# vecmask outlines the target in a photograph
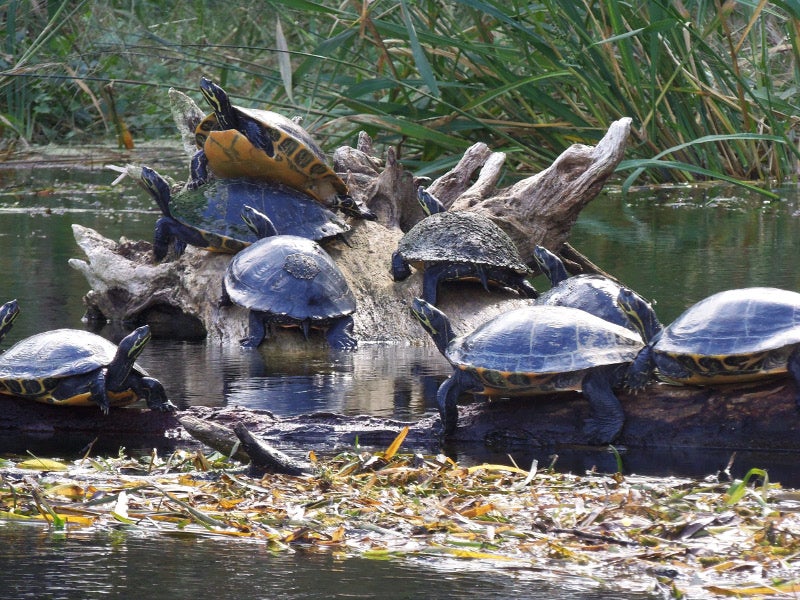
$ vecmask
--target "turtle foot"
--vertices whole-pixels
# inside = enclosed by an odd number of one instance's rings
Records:
[[[588,443],[594,445],[605,445],[610,444],[618,437],[622,430],[623,422],[618,420],[590,418],[585,423],[583,431],[587,438]]]

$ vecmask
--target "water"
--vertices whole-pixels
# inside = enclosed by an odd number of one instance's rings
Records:
[[[471,592],[486,599],[535,594],[543,597],[600,598],[601,589],[584,590],[585,582],[544,582],[533,573],[500,571],[493,566],[480,570],[423,561],[385,562],[328,555],[273,555],[253,545],[211,540],[150,538],[122,530],[64,537],[36,528],[0,524],[0,584],[19,598],[69,598],[79,589],[84,598],[138,596],[202,595],[211,581],[218,586],[215,597],[229,597],[253,590],[258,597],[372,597],[378,594],[389,598],[454,596]],[[795,265],[800,237],[797,189],[784,189],[781,200],[770,202],[711,187],[705,190],[674,189],[650,196],[627,198],[609,192],[584,209],[570,242],[606,270],[655,302],[662,321],[669,322],[690,304],[714,292],[733,287],[761,285],[800,290],[800,274]],[[140,363],[165,384],[170,397],[181,407],[234,405],[268,409],[281,416],[324,410],[412,420],[435,413],[435,392],[452,370],[434,349],[362,344],[357,353],[332,356],[325,351],[288,356],[273,352],[248,352],[211,343],[152,340]],[[82,295],[89,289],[83,276],[66,265],[69,258],[83,258],[72,237],[72,222],[91,227],[110,238],[151,239],[157,213],[145,193],[130,183],[111,189],[112,172],[65,168],[31,171],[0,171],[0,274],[4,299],[17,297],[24,310],[4,345],[41,330],[59,327],[84,328]],[[625,455],[626,469],[643,474],[705,476],[725,467],[729,452],[673,450]],[[739,453],[733,473],[740,477],[751,467],[770,467],[770,479],[796,488],[800,484],[793,456],[770,453]],[[616,471],[616,458],[606,452],[560,452],[557,467],[577,472],[595,467],[601,471]],[[478,448],[454,452],[461,462],[509,462],[507,453]],[[524,467],[534,459],[549,465],[548,451],[514,452],[512,458]],[[123,332],[106,327],[100,333],[117,340]],[[78,452],[85,442],[77,441],[63,453]],[[13,449],[0,438],[0,453]],[[627,598],[651,597],[633,591]],[[541,277],[535,285],[547,288]]]

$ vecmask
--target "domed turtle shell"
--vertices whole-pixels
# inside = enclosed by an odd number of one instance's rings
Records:
[[[800,342],[800,294],[782,289],[758,287],[729,290],[714,294],[693,305],[663,330],[653,347],[656,355],[656,365],[663,376],[689,383],[742,381],[769,374],[786,372],[788,357]]]
[[[516,247],[508,235],[487,217],[472,211],[452,211],[432,214],[419,222],[407,232],[399,242],[397,252],[408,262],[415,266],[425,266],[438,263],[477,263],[488,266],[507,268],[521,274],[529,272]]]
[[[43,332],[21,340],[0,356],[0,392],[52,404],[91,405],[99,404],[105,412],[109,406],[121,406],[145,397],[150,408],[171,412],[175,407],[167,399],[163,387],[157,380],[150,378],[145,370],[137,363],[133,362],[150,339],[149,327],[143,326],[128,335],[117,345],[91,332],[71,329],[60,329]],[[107,372],[99,378],[95,373],[107,367]]]
[[[256,241],[257,237],[241,219],[242,207],[250,205],[268,216],[280,234],[295,235],[313,240],[324,240],[347,232],[351,228],[344,220],[318,203],[311,197],[289,186],[276,182],[240,178],[230,179],[215,179],[193,190],[184,190],[172,196],[169,206],[171,216],[182,222],[203,231],[241,242],[243,247]]]
[[[621,431],[624,421],[623,410],[613,390],[624,382],[625,372],[644,344],[636,333],[578,309],[568,307],[531,305],[504,313],[483,324],[467,335],[456,338],[445,314],[430,303],[416,297],[411,306],[412,315],[419,321],[454,368],[454,372],[440,387],[437,393],[437,402],[445,435],[453,433],[457,427],[459,395],[466,392],[483,395],[512,397],[573,390],[580,390],[589,403],[592,416],[584,423],[584,432],[590,442],[603,444],[612,442]]]
[[[627,329],[580,310],[567,307],[531,305],[507,312],[483,324],[466,336],[455,338],[447,347],[446,356],[454,366],[473,372],[486,386],[484,393],[521,395],[527,392],[569,390],[580,389],[583,371],[597,367],[631,362],[643,345],[638,335]]]
[[[237,304],[253,311],[263,312],[292,321],[324,321],[352,314],[356,309],[355,298],[343,275],[329,255],[317,244],[310,240],[296,236],[278,235],[260,240],[235,256],[227,269],[224,281],[226,290],[231,300]]]
[[[551,283],[551,289],[541,294],[536,300],[536,304],[574,307],[639,333],[638,327],[632,322],[629,315],[617,302],[622,285],[606,276],[595,274],[582,274],[570,276],[559,256],[540,246],[535,246],[533,253],[535,261]],[[646,300],[631,290],[630,294],[635,294],[643,306],[647,304]],[[651,310],[647,315],[651,320],[656,319],[655,313]]]

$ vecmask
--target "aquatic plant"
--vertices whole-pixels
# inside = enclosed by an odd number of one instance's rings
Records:
[[[311,551],[384,560],[413,560],[424,557],[429,564],[463,561],[515,577],[529,575],[563,585],[565,577],[584,588],[597,586],[618,591],[661,589],[663,597],[793,597],[800,592],[800,528],[798,493],[768,482],[765,470],[753,469],[742,481],[725,482],[723,476],[700,480],[597,473],[565,474],[546,469],[486,464],[464,467],[445,457],[402,453],[402,435],[385,451],[351,451],[324,458],[309,454],[315,473],[305,476],[274,475],[252,478],[240,464],[216,453],[206,454],[196,450],[178,450],[170,455],[88,457],[68,462],[32,457],[3,460],[0,464],[0,522],[23,521],[75,538],[102,530],[123,529],[139,535],[227,538],[231,543],[260,543],[274,552]]]

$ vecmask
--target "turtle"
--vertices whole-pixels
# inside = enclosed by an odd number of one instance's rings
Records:
[[[309,194],[330,208],[337,208],[351,217],[374,220],[377,216],[350,196],[347,185],[325,162],[325,155],[306,130],[294,121],[272,111],[246,108],[232,105],[227,93],[219,86],[203,76],[200,85],[201,92],[214,111],[196,126],[195,135],[198,151],[192,160],[192,178],[195,186],[204,183],[209,177],[209,169],[218,178],[251,177],[281,182]]]
[[[116,345],[103,337],[87,331],[72,329],[58,329],[39,333],[19,341],[0,356],[0,393],[56,405],[99,406],[103,413],[108,413],[110,406],[122,406],[143,398],[150,409],[168,412],[176,411],[176,407],[169,401],[162,385],[135,362],[151,338],[149,326],[144,325],[131,332]]]
[[[12,327],[15,320],[18,316],[20,312],[18,301],[15,299],[7,302],[0,306],[0,342],[8,334]]]
[[[241,341],[243,346],[255,348],[264,340],[268,324],[301,328],[307,340],[310,328],[325,329],[328,344],[335,349],[350,350],[357,348],[357,339],[352,335],[353,323],[352,315],[356,309],[356,300],[343,275],[333,260],[319,244],[306,238],[290,235],[277,235],[274,227],[267,216],[246,205],[242,211],[242,219],[262,238],[234,256],[227,268],[224,278],[223,300],[242,306],[250,311],[248,337]]]
[[[623,384],[628,367],[643,346],[641,338],[632,331],[575,308],[532,304],[498,315],[464,336],[456,337],[447,316],[436,307],[420,298],[415,298],[411,306],[412,314],[430,335],[439,350],[455,368],[453,374],[438,388],[437,401],[445,435],[452,435],[457,425],[457,401],[462,392],[499,397],[531,396],[544,393],[580,390],[589,403],[592,415],[584,424],[584,431],[590,443],[609,444],[619,435],[624,422],[624,413],[613,390]]]
[[[235,253],[257,240],[252,231],[241,222],[240,213],[245,204],[255,206],[269,216],[281,233],[297,235],[319,241],[337,237],[341,239],[350,228],[344,220],[302,192],[281,183],[241,178],[213,180],[196,189],[184,189],[173,195],[168,182],[153,169],[142,167],[137,181],[152,195],[164,215],[156,223],[154,238],[154,256],[159,261],[166,256],[170,244],[174,239],[177,255],[181,254],[187,243],[210,250],[231,253]]]
[[[639,329],[630,319],[628,313],[624,311],[618,302],[619,293],[623,286],[609,277],[597,274],[583,274],[572,276],[568,274],[562,261],[557,255],[545,248],[537,245],[533,252],[534,260],[553,286],[537,298],[536,304],[549,305],[568,306],[581,309],[616,324],[627,328],[638,333]],[[639,304],[651,306],[649,310],[643,311],[643,316],[657,322],[657,317],[651,305],[640,295],[638,299]]]
[[[713,385],[753,381],[788,373],[798,385],[797,405],[800,409],[800,293],[771,287],[752,287],[727,290],[713,294],[691,306],[666,327],[646,327],[647,320],[638,316],[647,311],[637,296],[626,289],[620,290],[619,303],[639,324],[641,334],[646,344],[630,367],[627,386],[640,390],[648,383],[655,368],[661,378],[674,383],[696,385]]]
[[[417,223],[399,241],[397,250],[392,254],[391,271],[394,281],[402,281],[411,274],[410,265],[424,270],[422,298],[434,305],[437,301],[439,283],[443,281],[478,279],[488,291],[489,283],[513,289],[525,297],[536,298],[539,292],[525,279],[530,273],[512,240],[503,230],[487,217],[479,213],[470,211],[445,211],[432,214]]]

